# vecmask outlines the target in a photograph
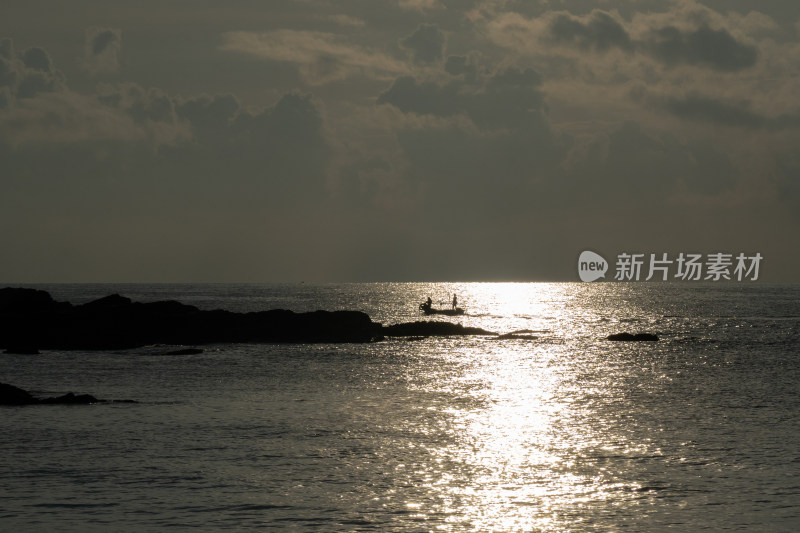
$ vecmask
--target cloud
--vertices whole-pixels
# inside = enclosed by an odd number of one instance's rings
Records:
[[[17,267],[2,266],[7,277],[24,276],[39,264],[38,278],[93,278],[234,280],[424,278],[562,278],[573,274],[576,249],[640,245],[652,249],[758,244],[771,237],[777,244],[797,229],[798,178],[797,63],[800,51],[789,19],[711,10],[691,0],[646,0],[594,3],[583,0],[536,2],[479,0],[466,7],[452,2],[400,1],[381,7],[365,1],[349,4],[307,0],[299,4],[237,11],[173,10],[171,20],[192,21],[161,33],[143,19],[109,18],[126,31],[126,54],[137,59],[124,76],[134,83],[92,84],[85,72],[113,72],[121,60],[121,32],[112,28],[87,29],[84,55],[63,66],[66,73],[85,68],[71,89],[48,54],[60,37],[37,52],[16,52],[10,40],[0,41],[0,222],[16,229],[0,236],[0,244]],[[88,70],[91,60],[110,59],[107,70]],[[129,40],[129,32],[153,37],[147,42]],[[259,26],[265,31],[222,32]]]
[[[37,70],[30,70],[25,72],[18,85],[16,91],[16,95],[17,99],[33,98],[40,93],[45,92],[56,92],[62,90],[64,83],[63,77],[59,75],[53,75],[49,73]]]
[[[463,106],[459,102],[459,87],[453,83],[441,85],[431,81],[419,82],[411,76],[403,76],[395,80],[390,88],[379,96],[377,103],[382,104],[386,103],[395,106],[401,111],[440,116],[450,116],[463,111]]]
[[[233,95],[229,95],[199,96],[182,101],[177,106],[177,113],[180,118],[188,121],[191,125],[196,139],[202,144],[217,142],[227,137],[232,123],[239,113],[241,105]]]
[[[144,132],[134,124],[130,118],[104,106],[93,98],[65,91],[39,94],[36,98],[18,100],[12,109],[0,115],[0,138],[5,145],[12,146],[53,143],[76,143],[89,141],[106,142],[116,140],[131,141],[144,139]]]
[[[69,90],[64,83],[56,87],[46,87],[51,81],[62,81],[48,54],[41,48],[35,48],[22,55],[23,62],[12,63],[2,58],[4,67],[10,65],[23,74],[19,83],[0,92],[0,144],[15,154],[23,167],[23,155],[45,146],[74,146],[76,150],[100,153],[113,146],[120,165],[158,174],[169,168],[180,169],[179,174],[193,168],[196,176],[211,180],[232,173],[246,182],[257,185],[262,194],[277,199],[295,195],[319,198],[325,191],[324,169],[329,156],[320,113],[310,97],[292,93],[283,95],[273,106],[257,109],[244,109],[233,95],[198,96],[189,98],[177,97],[157,88],[146,88],[134,83],[100,84],[96,95],[85,95]],[[97,49],[102,55],[111,45],[109,40]],[[53,168],[58,169],[58,161],[52,161]]]
[[[25,50],[22,54],[21,58],[23,63],[27,68],[41,71],[48,74],[53,72],[53,63],[48,53],[43,49],[39,47],[33,47]]]
[[[607,13],[595,9],[585,20],[562,13],[558,14],[550,21],[549,26],[550,37],[554,43],[572,45],[584,50],[594,50],[600,52],[604,52],[612,48],[617,48],[627,51],[633,51],[633,44],[629,35],[620,22]]]
[[[436,25],[428,24],[421,24],[414,33],[408,36],[400,41],[401,46],[411,51],[414,62],[424,64],[433,63],[442,60],[445,42],[445,35]]]
[[[705,24],[692,31],[683,31],[673,26],[667,26],[653,30],[648,39],[640,45],[652,55],[669,67],[680,64],[706,66],[720,71],[733,72],[754,66],[758,57],[758,52],[755,46],[743,43],[735,39],[729,32],[723,29],[714,30]]]
[[[455,76],[459,76],[463,75],[467,80],[474,80],[478,73],[477,67],[474,61],[474,58],[463,55],[452,55],[447,58],[444,67],[445,71],[449,74]]]
[[[2,271],[16,279],[56,276],[62,279],[182,279],[237,279],[267,274],[286,278],[320,270],[316,258],[337,253],[327,230],[319,211],[324,207],[329,150],[320,113],[310,95],[284,94],[272,106],[245,108],[232,95],[178,97],[160,89],[125,83],[99,85],[98,94],[79,94],[67,88],[16,99],[12,107],[0,103],[0,156],[3,178],[0,182],[0,224],[16,229],[0,235],[0,246],[13,252],[15,259],[4,263]],[[15,64],[26,75],[47,73],[24,66]],[[12,94],[8,86],[0,89],[0,100]]]
[[[462,113],[466,115],[480,128],[492,129],[521,127],[530,118],[531,114],[539,114],[545,111],[543,95],[539,88],[542,80],[540,75],[532,69],[521,70],[515,67],[510,67],[486,78],[482,88],[471,87],[466,80],[462,82],[454,81],[444,84],[428,81],[418,81],[414,78],[407,76],[396,79],[392,86],[378,97],[377,102],[391,104],[402,111],[446,117]]]
[[[94,27],[86,30],[85,35],[84,58],[83,66],[88,71],[96,74],[114,72],[119,69],[119,55],[121,48],[121,29],[101,28]]]
[[[413,204],[418,210],[415,216],[440,231],[456,230],[452,225],[457,222],[459,230],[465,232],[517,216],[528,209],[539,183],[554,171],[565,151],[554,135],[547,117],[540,75],[532,69],[508,67],[473,81],[457,79],[443,83],[400,76],[378,99],[378,104],[388,104],[417,119],[408,121],[396,131],[397,141],[408,164],[402,167],[408,190],[418,190]],[[467,220],[459,213],[470,213]]]
[[[600,54],[618,50],[631,54],[643,54],[668,67],[683,65],[703,67],[725,72],[734,72],[753,67],[758,59],[758,50],[756,46],[734,36],[723,24],[731,22],[720,17],[713,17],[708,10],[686,12],[684,18],[678,17],[683,12],[666,14],[639,15],[632,21],[625,21],[616,13],[596,9],[587,15],[579,16],[566,12],[547,12],[536,18],[528,19],[517,13],[503,13],[487,22],[489,36],[494,42],[523,54],[545,53],[549,47],[571,48],[581,51],[592,51]],[[767,22],[762,17],[748,17],[733,21],[744,27],[762,30]],[[713,28],[708,20],[714,20],[719,27]]]
[[[360,46],[347,43],[345,37],[336,34],[314,31],[282,29],[260,33],[242,31],[223,33],[221,50],[246,54],[254,57],[296,64],[306,81],[313,85],[319,85],[343,79],[347,77],[369,74],[403,73],[408,71],[407,65],[383,53],[367,49]]]
[[[18,56],[15,56],[11,39],[4,39],[0,45],[0,88],[6,87],[3,98],[3,107],[12,107],[16,100],[32,98],[41,93],[63,91],[66,87],[65,77],[62,72],[54,68],[50,55],[43,49],[39,47],[28,48]]]

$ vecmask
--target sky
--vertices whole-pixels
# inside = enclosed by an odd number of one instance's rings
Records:
[[[761,254],[760,281],[798,281],[800,210],[800,3],[787,1],[699,0],[454,0],[114,1],[6,0],[0,6],[0,276],[3,282],[257,282],[310,281],[576,281],[578,254],[592,249],[613,263],[620,253]]]

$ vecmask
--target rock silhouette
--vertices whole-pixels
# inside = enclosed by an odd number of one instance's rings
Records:
[[[163,355],[195,355],[202,354],[204,350],[197,348],[185,348],[183,349],[179,349],[168,351],[163,353]]]
[[[26,405],[40,405],[44,404],[53,405],[59,404],[64,405],[82,405],[98,403],[107,403],[109,400],[101,400],[89,394],[83,394],[77,395],[71,392],[61,396],[41,399],[35,397],[25,390],[9,384],[0,383],[0,405],[13,405],[17,406]],[[122,400],[121,403],[136,403],[131,400]]]
[[[444,336],[463,335],[495,335],[495,333],[474,327],[466,327],[460,324],[443,321],[416,321],[409,323],[404,323],[388,326],[383,326],[382,330],[384,335],[395,337],[399,336],[406,337]]]
[[[657,341],[659,340],[657,335],[648,333],[643,333],[633,334],[626,332],[622,332],[624,333],[612,334],[607,337],[607,340],[618,341]]]
[[[243,342],[262,343],[362,343],[380,340],[387,336],[493,335],[493,333],[444,321],[424,321],[386,326],[373,321],[367,314],[359,311],[318,311],[297,313],[289,310],[274,310],[245,313],[216,310],[206,311],[175,301],[138,303],[116,293],[81,305],[55,301],[48,292],[26,288],[2,288],[0,292],[0,349],[15,350],[22,346],[29,354],[44,349],[79,350],[131,349],[149,345],[195,346],[207,344]]]

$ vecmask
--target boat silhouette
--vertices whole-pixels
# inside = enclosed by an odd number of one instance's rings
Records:
[[[438,309],[427,303],[420,303],[419,308],[424,314],[429,315],[438,314],[452,316],[458,315],[462,315],[465,313],[464,309],[459,307],[448,309]]]

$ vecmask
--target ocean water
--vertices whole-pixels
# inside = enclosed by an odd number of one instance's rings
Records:
[[[107,399],[134,399],[138,404],[0,407],[0,531],[230,531],[280,529],[337,531],[796,531],[800,529],[800,286],[753,283],[452,284],[214,285],[47,285],[54,298],[79,303],[116,292],[140,301],[174,299],[206,309],[360,309],[385,324],[421,319],[416,306],[429,295],[443,307],[456,292],[468,315],[445,319],[502,333],[523,330],[514,338],[473,337],[390,340],[373,344],[211,345],[200,355],[164,356],[158,346],[115,352],[44,352],[38,356],[0,355],[0,380],[41,394],[88,393]],[[658,343],[614,343],[603,337],[620,331],[659,333]]]

